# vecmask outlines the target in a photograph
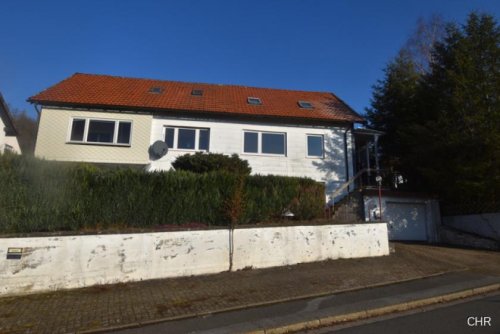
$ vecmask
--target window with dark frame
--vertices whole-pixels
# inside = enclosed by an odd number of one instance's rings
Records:
[[[199,89],[193,89],[191,93],[191,95],[196,96],[202,96],[203,94],[203,90]]]

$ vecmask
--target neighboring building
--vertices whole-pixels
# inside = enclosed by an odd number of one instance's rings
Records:
[[[200,151],[228,154],[236,153],[249,162],[254,174],[268,174],[309,177],[326,184],[329,192],[353,175],[353,124],[365,120],[332,93],[299,91],[226,85],[178,82],[84,74],[78,73],[30,98],[29,101],[41,106],[39,126],[35,155],[45,159],[113,164],[141,165],[150,170],[168,170],[178,155]],[[159,140],[165,141],[169,149],[166,155],[156,160],[148,152],[151,145]]]
[[[17,136],[17,132],[14,124],[13,119],[6,102],[0,92],[0,153],[7,151],[18,153],[22,153],[18,142]]]

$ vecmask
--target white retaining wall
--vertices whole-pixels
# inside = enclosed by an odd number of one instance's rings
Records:
[[[230,235],[228,230],[209,230],[134,234],[8,238],[0,238],[0,295],[13,295],[114,283],[151,279],[217,273],[229,270]],[[389,251],[386,224],[361,224],[359,225],[331,225],[236,229],[233,238],[234,251],[233,258],[233,271],[249,267],[260,268],[332,259],[389,255]],[[8,247],[24,249],[21,259],[7,259]]]

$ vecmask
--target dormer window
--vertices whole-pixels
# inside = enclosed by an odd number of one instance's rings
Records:
[[[253,105],[262,105],[262,102],[260,98],[254,97],[248,97],[247,100],[248,104]]]
[[[164,90],[164,88],[160,87],[151,87],[148,92],[152,94],[161,94]]]
[[[191,95],[196,96],[202,96],[203,94],[203,90],[199,89],[193,89],[191,93]]]
[[[312,109],[314,108],[311,102],[305,101],[298,101],[298,106],[299,104],[300,108],[308,109]]]

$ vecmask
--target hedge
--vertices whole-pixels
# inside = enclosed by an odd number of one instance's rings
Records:
[[[191,171],[197,173],[205,173],[215,171],[225,171],[239,174],[248,175],[252,172],[247,160],[243,160],[236,154],[229,156],[223,154],[213,153],[206,153],[198,152],[194,154],[187,154],[177,157],[175,161],[172,163],[173,167],[177,170]]]
[[[52,231],[104,230],[112,228],[146,228],[164,225],[177,225],[200,223],[212,226],[226,226],[230,224],[249,224],[280,219],[285,209],[291,210],[297,219],[313,219],[323,216],[324,198],[323,185],[309,179],[272,176],[247,176],[222,171],[200,174],[183,171],[153,172],[122,168],[116,169],[99,168],[88,164],[64,163],[8,154],[0,155],[0,233],[22,233]]]

